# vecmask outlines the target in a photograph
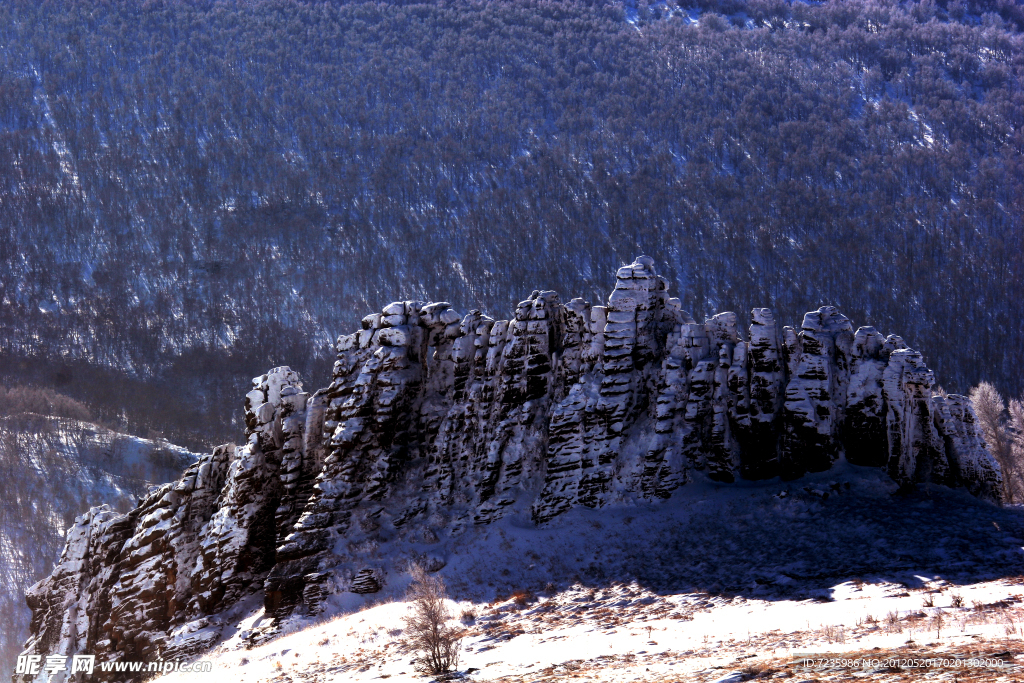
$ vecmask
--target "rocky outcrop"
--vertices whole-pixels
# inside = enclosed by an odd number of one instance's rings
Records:
[[[799,332],[787,327],[783,329],[784,353],[789,373],[782,413],[782,436],[780,448],[780,471],[786,478],[795,478],[808,471],[817,472],[829,469],[839,455],[838,431],[846,408],[846,389],[849,382],[849,363],[853,334],[851,322],[834,308],[828,306],[806,314]]]
[[[26,646],[28,652],[44,654],[93,654],[104,660],[153,658],[162,647],[164,654],[177,650],[186,655],[203,650],[209,639],[181,639],[171,648],[168,633],[172,627],[201,614],[191,580],[206,525],[216,511],[228,468],[228,450],[222,446],[189,467],[178,482],[161,486],[149,494],[134,511],[120,516],[106,507],[95,508],[75,520],[75,525],[69,530],[66,547],[52,575],[31,588],[26,599],[33,612],[32,635]]]
[[[998,466],[993,466],[993,458],[989,452],[969,400],[966,396],[953,394],[946,396],[932,396],[933,412],[935,427],[944,445],[950,471],[946,477],[948,481],[960,482],[975,496],[995,499],[1002,490],[1002,474]]]
[[[513,513],[543,525],[575,506],[598,507],[639,499],[662,500],[693,478],[732,482],[738,479],[792,478],[829,469],[843,456],[854,465],[884,468],[903,488],[923,483],[963,486],[975,495],[999,501],[1000,471],[981,438],[967,399],[960,396],[933,396],[934,379],[919,353],[869,327],[854,329],[850,320],[828,305],[806,315],[799,329],[780,327],[770,309],[753,309],[746,330],[732,311],[698,322],[672,297],[649,257],[620,268],[606,306],[575,299],[564,304],[555,292],[535,292],[516,307],[513,320],[495,320],[475,310],[461,316],[446,303],[396,302],[363,319],[362,329],[339,338],[331,383],[309,397],[288,367],[257,378],[245,401],[246,444],[237,448],[221,447],[188,470],[180,481],[157,489],[124,517],[100,508],[80,518],[69,532],[67,549],[53,574],[30,592],[34,631],[27,650],[39,653],[95,652],[110,660],[195,652],[219,636],[218,614],[248,595],[261,592],[268,614],[317,613],[333,593],[373,593],[386,584],[389,569],[380,545],[404,543],[425,567],[440,568],[445,559],[422,554],[422,547]]]
[[[742,431],[742,475],[749,479],[761,479],[772,476],[778,469],[778,435],[774,420],[779,413],[784,396],[785,370],[779,330],[771,310],[764,308],[754,308],[751,314],[746,369],[748,380],[745,388],[748,399],[748,415]]]

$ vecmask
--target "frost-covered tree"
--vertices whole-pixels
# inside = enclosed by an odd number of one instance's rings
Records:
[[[994,386],[987,382],[982,382],[970,391],[970,399],[985,439],[993,455],[1000,464],[1003,474],[1004,498],[1007,502],[1018,502],[1024,499],[1024,469],[1019,450],[1014,448],[1015,441],[1005,419],[1007,407],[1004,398]],[[1015,404],[1019,407],[1021,402],[1011,400],[1011,407]]]
[[[425,675],[437,676],[449,673],[458,666],[459,652],[462,636],[462,630],[449,625],[452,615],[447,605],[448,598],[443,580],[439,576],[429,575],[417,564],[411,568],[413,579],[408,596],[412,605],[412,614],[405,618],[405,646],[416,653],[416,670]]]
[[[1009,424],[1008,435],[1010,443],[1010,459],[1018,469],[1024,469],[1024,403],[1020,400],[1011,400],[1009,404]]]

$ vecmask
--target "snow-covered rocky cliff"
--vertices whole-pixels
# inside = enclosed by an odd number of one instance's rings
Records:
[[[965,489],[998,503],[1001,477],[963,396],[933,396],[934,379],[919,353],[869,327],[858,328],[831,306],[807,313],[799,329],[780,326],[769,309],[754,309],[745,332],[736,313],[721,313],[698,324],[673,297],[648,256],[620,268],[606,306],[575,299],[563,303],[555,292],[536,292],[517,306],[513,320],[493,320],[474,311],[462,316],[445,303],[397,302],[363,319],[362,329],[339,339],[331,384],[309,396],[293,371],[281,366],[256,379],[245,399],[246,446],[218,449],[190,467],[178,482],[162,485],[125,516],[100,507],[77,519],[58,567],[27,594],[34,615],[27,653],[94,654],[105,660],[187,657],[203,651],[223,635],[217,616],[252,594],[263,601],[267,615],[317,614],[333,595],[380,591],[395,563],[415,560],[436,571],[446,560],[430,550],[441,540],[507,517],[542,526],[574,507],[598,508],[665,499],[692,480],[790,479],[830,469],[843,456],[852,464],[883,468],[903,488],[926,482]]]
[[[199,456],[165,441],[154,441],[119,433],[85,420],[27,412],[13,412],[0,418],[0,593],[0,665],[5,670],[13,669],[16,654],[20,651],[29,632],[30,611],[25,606],[25,589],[51,572],[65,542],[64,531],[84,511],[103,502],[122,512],[131,510],[152,483],[179,477],[182,467]]]

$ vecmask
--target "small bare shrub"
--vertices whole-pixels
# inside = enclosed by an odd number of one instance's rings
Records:
[[[891,633],[902,633],[902,627],[898,612],[892,611],[887,614],[886,623],[887,630]]]
[[[972,607],[974,611],[980,613],[984,611],[984,605],[981,601],[977,600],[972,600]]]
[[[767,678],[777,672],[768,663],[762,662],[754,662],[747,665],[740,670],[749,678]]]
[[[927,594],[923,600],[923,607],[934,607],[934,596],[931,594]]]
[[[460,621],[466,624],[470,624],[474,623],[477,617],[475,610],[471,609],[463,610],[460,616]]]
[[[829,643],[845,643],[845,629],[841,626],[823,625],[821,628],[820,635]]]
[[[534,598],[530,591],[520,590],[514,592],[511,597],[514,603],[518,606],[522,607],[528,605]]]
[[[952,607],[957,608],[962,608],[964,605],[964,600],[962,596],[958,594],[953,594],[951,597],[951,603]]]
[[[419,565],[413,565],[410,570],[414,577],[407,598],[412,602],[413,613],[404,619],[405,626],[404,647],[417,654],[414,663],[416,670],[424,675],[439,676],[449,673],[458,666],[460,645],[463,634],[461,630],[447,626],[452,617],[446,603],[447,595],[443,581],[438,575],[428,575]]]

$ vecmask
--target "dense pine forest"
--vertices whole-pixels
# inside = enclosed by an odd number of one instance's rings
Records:
[[[856,323],[906,335],[951,392],[988,379],[1009,396],[1024,393],[1024,90],[1024,8],[1010,0],[837,0],[809,3],[778,0],[435,2],[11,0],[0,6],[0,365],[3,383],[53,387],[88,404],[94,413],[139,433],[158,432],[195,447],[238,436],[239,403],[250,378],[276,364],[291,364],[315,388],[327,382],[332,338],[355,327],[362,316],[396,299],[445,300],[503,318],[535,287],[597,301],[607,295],[615,268],[643,252],[653,256],[693,316],[768,305],[789,325],[821,304],[835,304]]]

